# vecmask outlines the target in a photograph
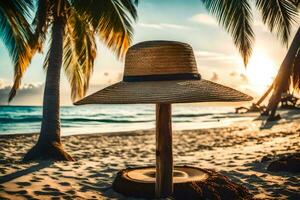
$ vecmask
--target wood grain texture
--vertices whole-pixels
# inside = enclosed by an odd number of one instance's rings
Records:
[[[165,198],[171,196],[173,192],[173,164],[172,141],[172,131],[171,108],[171,104],[157,104],[156,107],[156,181],[155,192],[157,198]]]

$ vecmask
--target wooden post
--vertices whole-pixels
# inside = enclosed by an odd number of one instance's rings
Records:
[[[171,104],[157,104],[156,107],[156,179],[155,190],[156,198],[165,198],[171,196],[173,192],[173,165],[172,142],[172,129],[171,108]]]

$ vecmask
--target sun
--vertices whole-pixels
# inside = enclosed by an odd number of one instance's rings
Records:
[[[272,82],[276,74],[276,66],[272,59],[266,54],[262,51],[255,51],[251,58],[250,57],[249,63],[246,70],[246,75],[249,81],[250,86],[259,94],[262,94]]]

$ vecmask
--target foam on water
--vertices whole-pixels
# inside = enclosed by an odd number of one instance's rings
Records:
[[[154,128],[155,124],[155,105],[87,105],[78,107],[72,106],[63,106],[61,109],[61,117],[62,135],[107,132],[115,132]],[[233,107],[209,107],[200,105],[189,104],[185,105],[173,105],[172,109],[173,117],[173,129],[178,130],[219,127],[229,125],[235,121],[246,120],[246,118],[233,113],[234,109]],[[0,106],[0,134],[32,133],[39,132],[42,118],[42,107],[38,106]]]

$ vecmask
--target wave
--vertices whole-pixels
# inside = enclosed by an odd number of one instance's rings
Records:
[[[91,122],[95,122],[112,123],[137,123],[148,122],[152,122],[155,120],[134,120],[118,119],[97,119],[81,118],[70,118],[66,119],[62,119],[62,122]]]
[[[177,114],[171,115],[174,117],[201,117],[213,115],[214,114],[210,114],[207,113],[203,114]]]
[[[173,120],[173,122],[178,123],[182,123],[193,122],[193,120]]]
[[[235,115],[226,114],[228,115],[219,115],[211,117],[213,119],[219,119],[230,118],[228,119],[233,118],[237,118],[250,117],[246,115],[233,114]]]
[[[67,122],[89,122],[108,123],[137,123],[148,122],[152,122],[155,120],[143,120],[125,119],[119,119],[121,118],[112,119],[106,118],[108,119],[99,119],[81,118],[61,118],[62,123]],[[15,123],[28,123],[41,122],[42,118],[43,117],[25,117],[21,118],[0,118],[0,124]]]
[[[67,117],[61,116],[61,122],[63,123],[67,123],[78,122],[76,123],[84,122],[89,123],[87,122],[96,123],[138,123],[153,122],[156,120],[154,119],[144,119],[140,120],[138,116],[110,116],[112,117],[107,116],[106,118],[98,118],[89,116],[87,117],[76,117],[72,118],[69,116]],[[42,116],[36,115],[38,116],[26,116],[22,116],[8,117],[4,117],[0,116],[0,124],[19,123],[34,123],[41,122],[42,120]],[[174,117],[173,122],[190,122],[194,120],[183,119],[179,119],[179,118],[183,118],[200,117],[212,115],[213,114],[176,114],[172,116]],[[221,118],[223,117],[216,116],[211,117],[214,118]],[[100,116],[103,117],[105,116]]]
[[[33,122],[40,122],[42,119],[42,117],[31,117],[15,118],[1,118],[0,116],[0,123],[18,123]]]

